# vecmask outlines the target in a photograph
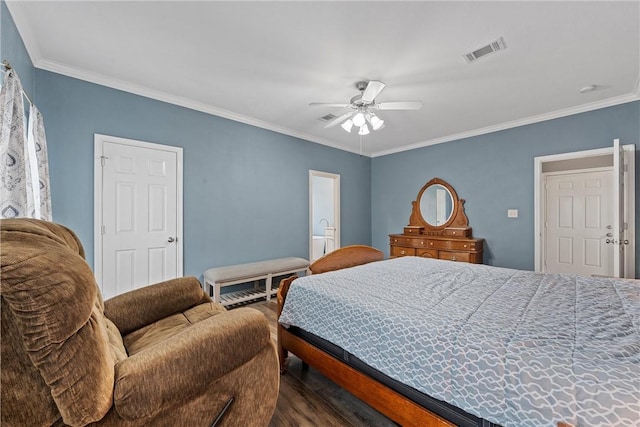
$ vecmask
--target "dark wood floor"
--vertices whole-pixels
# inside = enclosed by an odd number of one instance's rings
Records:
[[[274,427],[294,426],[298,427],[333,426],[369,426],[384,427],[397,425],[380,413],[373,409],[351,394],[324,377],[312,368],[303,369],[300,359],[291,355],[287,374],[281,376],[280,390],[276,410],[269,426]],[[276,300],[257,302],[247,305],[264,313],[270,323],[272,340],[276,343]]]

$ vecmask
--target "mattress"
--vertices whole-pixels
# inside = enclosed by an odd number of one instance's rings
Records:
[[[424,394],[415,389],[392,378],[373,368],[338,346],[308,332],[293,326],[289,326],[288,331],[358,371],[372,378],[405,397],[425,408],[431,412],[453,423],[459,427],[501,427],[499,425],[483,420],[445,402],[440,401]]]
[[[380,372],[427,395],[448,403],[478,417],[503,426],[534,426],[555,425],[559,420],[579,425],[638,425],[640,410],[640,288],[637,283],[613,279],[547,274],[413,257],[404,257],[297,279],[290,288],[280,319],[283,325],[293,325],[337,345]]]

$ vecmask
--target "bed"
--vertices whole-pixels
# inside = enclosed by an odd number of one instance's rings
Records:
[[[629,280],[544,274],[479,265],[411,257],[382,260],[382,253],[365,245],[340,249],[310,265],[311,276],[282,281],[278,294],[278,349],[283,373],[289,351],[402,426],[434,426],[551,426],[640,425],[640,283]]]

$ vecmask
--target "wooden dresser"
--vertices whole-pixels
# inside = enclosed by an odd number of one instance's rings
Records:
[[[419,256],[423,257],[481,264],[483,260],[483,249],[484,239],[472,238],[472,230],[468,223],[468,219],[464,211],[464,199],[459,199],[454,189],[446,182],[438,178],[434,178],[421,189],[416,200],[412,202],[413,208],[408,227],[404,227],[403,234],[390,234],[390,257],[407,256]]]
[[[483,239],[463,238],[457,238],[445,236],[434,236],[395,234],[390,236],[390,257],[405,256],[417,256],[455,261],[460,261],[480,264],[483,260]]]

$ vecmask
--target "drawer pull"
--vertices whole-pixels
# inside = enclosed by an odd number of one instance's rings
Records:
[[[456,231],[455,231],[451,234],[456,235]]]
[[[453,257],[451,257],[452,262],[453,261],[457,261],[457,259],[454,255]]]
[[[394,239],[394,243],[397,243],[398,240],[396,239]]]
[[[430,242],[430,245],[433,246],[433,242]]]
[[[401,251],[401,255],[405,255],[406,252],[403,250]]]
[[[466,248],[467,248],[467,244],[464,244],[463,247]]]
[[[419,243],[422,245],[424,245],[424,242],[422,241]]]

